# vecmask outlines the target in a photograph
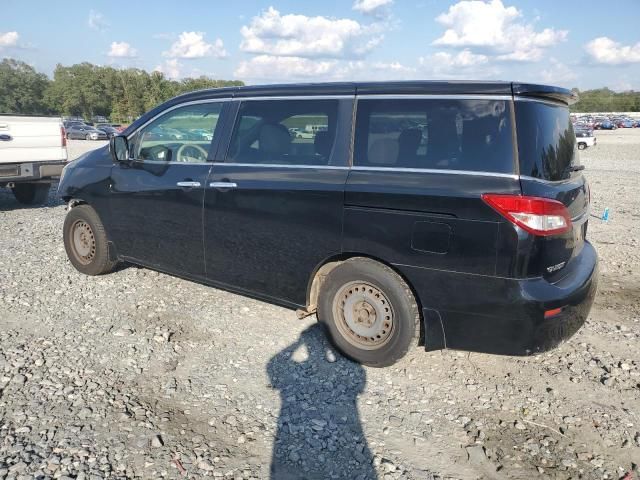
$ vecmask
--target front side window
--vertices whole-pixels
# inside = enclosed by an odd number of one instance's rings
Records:
[[[508,100],[441,99],[366,99],[358,101],[354,159],[354,165],[371,167],[436,169],[477,171],[499,173],[514,173],[514,159],[511,117]]]
[[[221,112],[223,104],[219,102],[212,102],[185,106],[174,109],[153,121],[135,134],[131,147],[134,158],[141,161],[152,162],[174,162],[197,163],[206,162]]]
[[[335,138],[338,106],[338,100],[267,100],[263,101],[245,101],[240,106],[226,162],[258,164],[306,165],[328,165]]]

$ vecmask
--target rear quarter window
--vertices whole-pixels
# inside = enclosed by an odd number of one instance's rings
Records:
[[[355,142],[354,165],[385,168],[408,168],[473,171],[499,173],[514,173],[514,151],[510,105],[508,100],[474,99],[360,99],[358,104]]]
[[[575,164],[578,160],[576,152],[576,139],[567,106],[548,102],[519,100],[515,102],[518,148],[521,175],[552,181],[567,179],[571,174],[569,167]]]

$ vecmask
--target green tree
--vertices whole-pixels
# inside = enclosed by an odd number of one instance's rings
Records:
[[[0,113],[37,114],[43,114],[48,113],[48,108],[44,101],[44,93],[50,81],[45,74],[39,73],[32,67],[24,62],[12,59],[4,59],[0,64]]]

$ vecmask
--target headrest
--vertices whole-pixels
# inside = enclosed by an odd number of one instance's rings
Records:
[[[259,136],[259,148],[261,152],[265,153],[281,155],[289,153],[289,149],[291,141],[291,137],[287,128],[280,124],[264,124],[261,128]]]
[[[372,142],[368,152],[368,162],[372,165],[377,165],[392,166],[396,164],[398,158],[399,148],[398,140],[391,138],[378,138]]]

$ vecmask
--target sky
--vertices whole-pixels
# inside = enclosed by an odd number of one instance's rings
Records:
[[[43,0],[0,0],[0,56],[24,61],[50,76],[57,64],[69,65],[85,61],[120,68],[132,67],[162,71],[168,78],[177,79],[204,75],[220,79],[239,79],[251,84],[328,81],[438,79],[493,79],[543,83],[583,89],[606,87],[618,90],[640,89],[640,0],[593,1],[531,0],[323,0],[311,2],[288,0],[205,0],[112,2],[104,0],[52,2]]]

